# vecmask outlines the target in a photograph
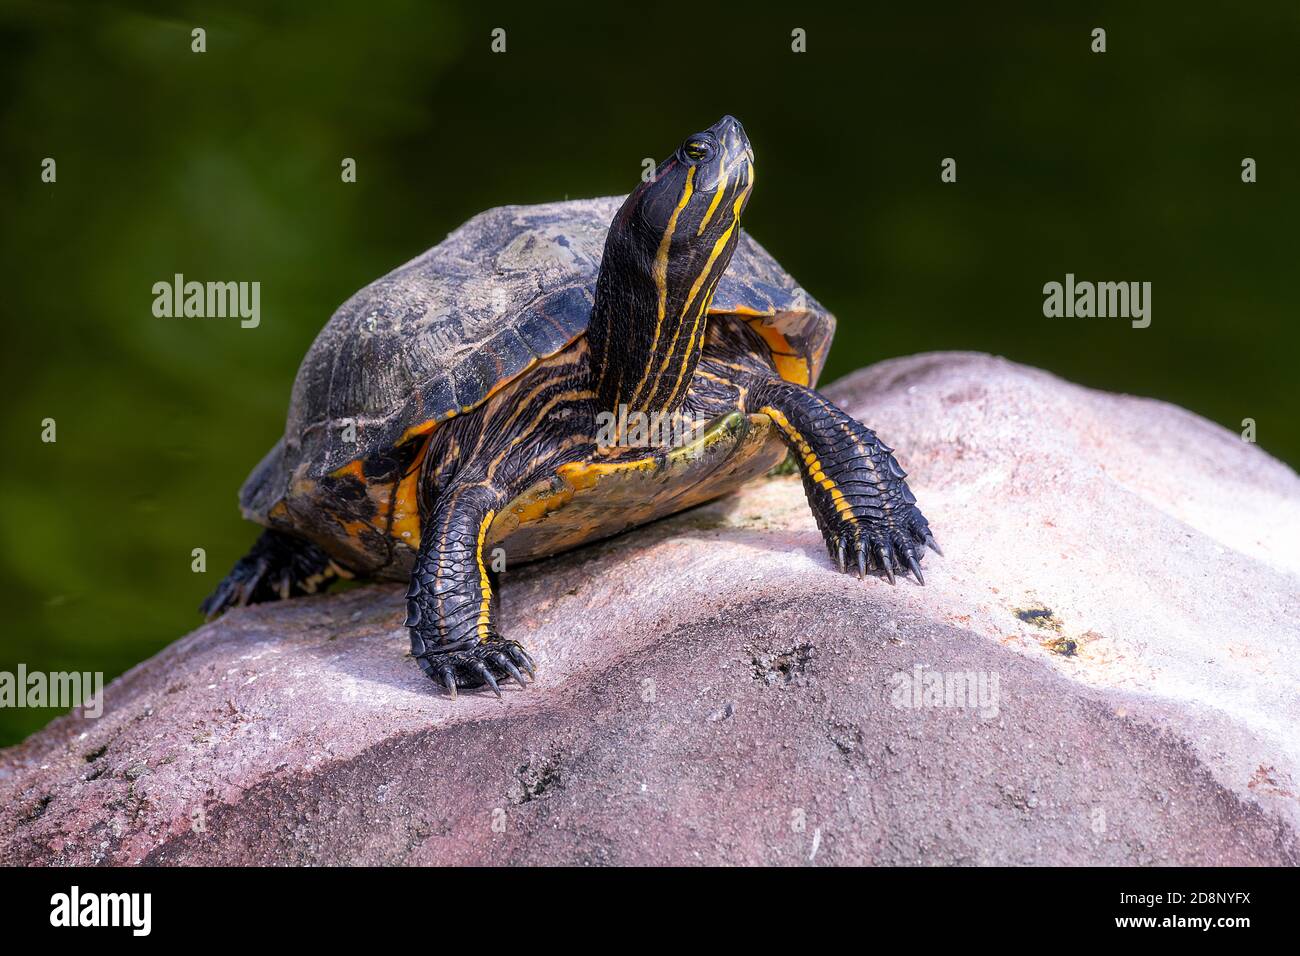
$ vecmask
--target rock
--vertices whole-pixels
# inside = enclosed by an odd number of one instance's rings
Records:
[[[407,657],[400,586],[377,586],[239,611],[199,629],[110,684],[100,720],[67,715],[0,757],[0,858],[12,863],[669,863],[1298,864],[1300,483],[1294,472],[1229,432],[1166,403],[1089,391],[1035,370],[979,354],[941,353],[881,362],[827,391],[894,445],[947,556],[926,559],[927,588],[832,572],[797,478],[777,477],[634,534],[508,573],[502,601],[506,632],[526,643],[542,667],[532,690],[442,698]],[[949,707],[927,696],[946,677]]]

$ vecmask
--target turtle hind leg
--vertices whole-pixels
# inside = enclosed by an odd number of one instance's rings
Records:
[[[228,574],[200,606],[200,611],[209,621],[231,608],[316,593],[329,585],[335,578],[351,576],[317,546],[303,539],[275,530],[268,529],[262,533],[248,553],[236,563]]]

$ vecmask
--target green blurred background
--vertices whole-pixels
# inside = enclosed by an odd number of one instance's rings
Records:
[[[747,124],[760,170],[747,228],[841,320],[824,382],[884,357],[933,349],[990,350],[1092,386],[1169,399],[1237,431],[1243,417],[1257,418],[1259,444],[1292,464],[1300,460],[1296,378],[1296,243],[1300,8],[1291,0],[1205,10],[1124,3],[995,13],[986,5],[817,11],[814,5],[602,4],[254,3],[105,5],[0,1],[0,254],[4,329],[0,669],[123,671],[200,623],[194,608],[256,535],[238,516],[235,490],[282,429],[292,376],[317,330],[347,295],[436,242],[471,214],[490,206],[627,192],[648,155],[660,159],[686,134],[731,111]],[[1152,281],[1153,325],[1138,332],[1122,320],[1044,319],[1041,286],[1069,272],[1086,279]],[[262,326],[246,331],[235,320],[155,319],[151,286],[179,272],[195,280],[261,281]],[[22,739],[56,712],[0,708],[0,745]],[[958,159],[958,184],[939,183],[940,160]],[[1242,157],[1259,161],[1259,183],[1240,182]],[[1090,53],[1090,30],[1107,28],[1108,53]],[[191,573],[192,548],[207,548],[208,573]],[[807,30],[808,53],[790,52],[791,28]],[[507,29],[507,53],[489,52],[492,28]],[[192,27],[207,29],[207,53],[190,52]],[[40,422],[57,419],[58,443],[40,442]],[[57,159],[57,184],[39,181],[45,156]],[[358,182],[340,182],[342,158],[357,160]]]

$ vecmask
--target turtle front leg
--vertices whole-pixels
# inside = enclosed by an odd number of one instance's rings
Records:
[[[407,595],[407,626],[410,630],[411,652],[424,672],[454,697],[458,688],[489,687],[500,697],[499,682],[509,678],[526,687],[525,674],[534,675],[534,662],[519,643],[501,637],[496,628],[492,575],[484,559],[484,539],[498,508],[509,498],[488,483],[455,485],[437,496],[422,536]]]
[[[807,497],[831,557],[842,571],[855,570],[861,578],[870,570],[881,569],[894,584],[896,569],[913,573],[919,583],[924,584],[919,561],[926,545],[939,552],[938,545],[905,480],[906,475],[889,448],[871,431],[815,391],[775,377],[746,383],[745,410],[769,416],[799,463]]]

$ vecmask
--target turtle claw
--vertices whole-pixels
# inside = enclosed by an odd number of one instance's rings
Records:
[[[228,610],[243,606],[315,593],[336,577],[352,575],[338,566],[325,552],[315,545],[287,534],[267,529],[261,534],[248,553],[235,564],[229,573],[203,602],[199,610],[209,622]]]
[[[502,664],[520,687],[527,689],[528,685],[527,681],[523,676],[519,669],[507,660]]]
[[[483,662],[479,660],[474,668],[483,681],[487,683],[497,698],[501,699],[501,692],[497,682],[489,670]]]
[[[943,553],[932,533],[927,530],[924,536],[924,544],[934,551],[942,557]]]
[[[493,662],[508,673],[512,679],[522,687],[526,689],[528,685],[519,669],[510,660],[505,654],[499,652],[492,656]]]
[[[844,520],[827,521],[823,527],[828,549],[841,572],[855,574],[863,580],[871,573],[878,572],[892,585],[896,585],[899,575],[914,578],[918,585],[926,584],[920,562],[926,546],[938,552],[938,547],[924,517],[912,506],[906,506],[884,516],[862,516],[855,522]]]
[[[452,698],[457,698],[457,691],[484,687],[490,689],[498,698],[502,697],[500,682],[509,678],[525,688],[529,685],[522,672],[535,678],[535,663],[519,644],[494,635],[479,643],[455,649],[440,649],[436,645],[425,651],[414,655],[424,672]]]
[[[881,565],[887,576],[891,586],[896,586],[896,577],[892,558],[890,554],[890,549],[886,544],[878,545],[878,553]]]
[[[531,679],[535,679],[535,663],[529,654],[524,650],[522,646],[514,642],[507,642],[506,651],[515,664],[524,669],[528,674]]]

